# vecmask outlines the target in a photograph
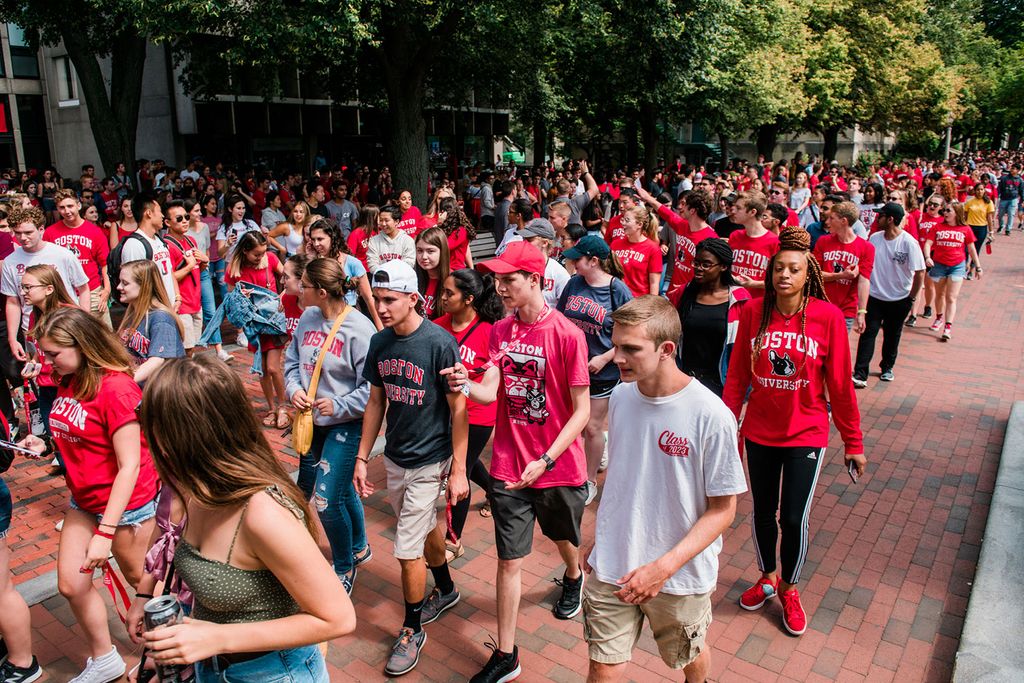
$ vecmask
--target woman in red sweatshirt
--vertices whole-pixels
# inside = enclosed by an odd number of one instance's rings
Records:
[[[723,397],[738,419],[748,388],[751,392],[740,432],[745,441],[753,502],[753,537],[762,577],[739,598],[742,608],[755,611],[776,594],[781,598],[784,626],[793,636],[805,632],[807,621],[796,587],[809,545],[808,519],[815,486],[822,466],[829,437],[829,417],[826,391],[831,403],[832,417],[846,445],[845,461],[860,476],[865,468],[859,412],[853,387],[848,337],[842,311],[827,301],[817,261],[810,254],[810,236],[803,228],[785,228],[780,235],[780,250],[769,262],[763,306],[743,306]],[[776,570],[776,548],[781,526],[781,577]]]

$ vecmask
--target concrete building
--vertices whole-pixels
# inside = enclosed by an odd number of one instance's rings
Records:
[[[0,24],[0,92],[0,167],[25,168],[40,168],[46,166],[51,158],[50,145],[46,123],[46,95],[37,52],[28,46],[23,32],[17,26]]]

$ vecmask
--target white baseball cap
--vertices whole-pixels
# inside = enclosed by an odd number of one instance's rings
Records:
[[[403,293],[418,293],[418,283],[415,270],[401,259],[395,259],[382,264],[373,272],[371,286],[375,288],[381,288]]]

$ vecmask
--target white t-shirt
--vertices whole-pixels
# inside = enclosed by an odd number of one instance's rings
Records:
[[[237,246],[238,242],[245,233],[255,231],[259,231],[260,227],[253,221],[248,219],[243,219],[243,221],[233,223],[226,228],[222,223],[219,228],[215,237],[216,242],[224,241],[228,243],[230,235],[235,235],[236,239],[233,245],[229,245],[224,258],[226,263],[229,263],[234,250]]]
[[[176,297],[175,282],[173,272],[173,266],[168,248],[164,242],[158,237],[148,237],[143,231],[137,231],[138,236],[147,240],[152,248],[152,261],[156,264],[166,291],[172,306]],[[133,238],[126,241],[123,248],[121,261],[122,265],[133,261],[146,260],[147,256],[145,247],[141,241]],[[118,283],[111,283],[115,290]]]
[[[543,284],[543,295],[546,303],[552,308],[556,308],[562,292],[571,277],[563,266],[553,259],[548,258],[545,269]]]
[[[27,302],[21,289],[22,277],[27,267],[40,264],[53,265],[58,272],[69,294],[77,301],[76,289],[88,283],[88,279],[77,256],[68,249],[49,242],[43,242],[40,250],[31,253],[18,246],[3,262],[3,268],[0,277],[0,293],[10,297],[17,297],[22,302],[22,328],[27,330],[32,306]]]
[[[609,466],[597,516],[595,546],[588,561],[601,581],[613,584],[631,570],[656,560],[678,544],[707,509],[707,496],[737,495],[748,490],[737,446],[737,426],[734,416],[719,398],[694,379],[685,388],[671,396],[653,398],[642,395],[634,382],[621,384],[612,391],[609,407]],[[721,536],[663,584],[662,592],[675,595],[703,594],[715,589],[718,575],[718,558],[722,545]]]
[[[924,257],[917,239],[904,230],[893,240],[885,239],[884,231],[878,231],[870,236],[869,240],[875,249],[874,265],[870,280],[870,296],[888,302],[901,300],[909,296],[911,290],[915,272],[925,269]]]

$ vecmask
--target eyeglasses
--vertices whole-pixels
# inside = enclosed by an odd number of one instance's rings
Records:
[[[32,285],[26,284],[22,284],[21,287],[22,291],[26,292],[30,292],[32,289],[40,287],[46,287],[50,285],[38,284]]]
[[[704,270],[709,269],[716,267],[721,267],[722,264],[706,260],[702,260],[700,261],[694,261],[693,266],[695,270],[700,269]]]

